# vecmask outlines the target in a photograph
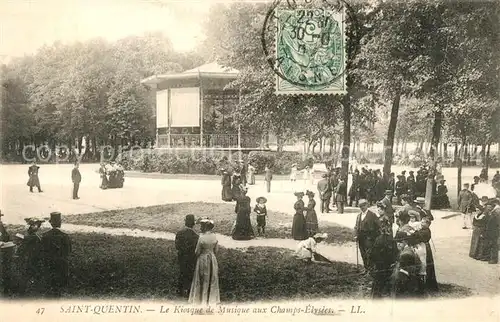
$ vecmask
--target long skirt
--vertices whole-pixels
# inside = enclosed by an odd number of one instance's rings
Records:
[[[481,228],[477,227],[474,227],[472,235],[470,249],[469,253],[469,257],[479,260],[482,256],[485,243],[485,241],[483,237],[481,237]]]
[[[232,238],[235,240],[249,240],[254,238],[255,236],[254,232],[251,225],[250,213],[244,212],[242,212],[237,214],[236,221],[234,229],[232,233]]]
[[[432,250],[429,242],[426,243],[426,254],[427,252],[426,260],[427,258],[426,265],[426,277],[425,288],[426,292],[430,293],[439,291],[438,290],[438,284],[435,271],[435,267]]]
[[[212,252],[205,252],[200,255],[197,260],[193,278],[188,302],[195,305],[217,305],[220,301],[219,279],[218,272],[218,263],[215,254]]]
[[[294,240],[304,240],[308,238],[307,233],[306,225],[306,221],[304,215],[299,213],[299,214],[296,213],[293,218],[292,229],[292,236]]]
[[[312,236],[318,232],[318,222],[317,215],[314,209],[312,210],[308,210],[305,217],[306,226],[307,234],[308,232],[308,237]]]
[[[221,196],[223,201],[232,201],[233,197],[231,187],[231,185],[223,185],[222,190]]]

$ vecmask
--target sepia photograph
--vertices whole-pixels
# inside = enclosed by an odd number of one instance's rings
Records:
[[[0,0],[0,316],[24,321],[61,320],[143,321],[200,319],[217,321],[228,317],[234,320],[360,320],[449,321],[500,321],[500,267],[498,263],[500,239],[500,1],[490,0],[99,0]]]

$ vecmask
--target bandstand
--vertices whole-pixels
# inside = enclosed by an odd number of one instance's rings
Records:
[[[227,85],[238,77],[238,71],[230,68],[224,68],[216,63],[211,63],[177,74],[154,75],[143,80],[140,82],[156,90],[156,148],[186,148],[195,149],[212,148],[228,150],[264,150],[261,137],[248,134],[240,126],[236,125],[232,117],[232,111],[238,103],[240,91],[223,89]]]

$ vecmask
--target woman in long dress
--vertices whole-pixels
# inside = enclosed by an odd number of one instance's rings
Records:
[[[221,169],[222,173],[222,178],[221,182],[222,186],[222,190],[221,197],[222,195],[222,200],[227,202],[232,201],[233,197],[231,187],[231,175],[227,170],[223,169]]]
[[[304,211],[305,207],[303,199],[304,193],[302,192],[296,192],[295,195],[298,198],[294,205],[295,213],[293,218],[292,229],[292,236],[294,240],[303,240],[307,239],[306,221],[304,215]]]
[[[218,242],[216,237],[212,230],[214,227],[214,222],[211,220],[205,219],[200,222],[201,226],[201,233],[199,237],[195,251],[197,259],[188,302],[191,304],[208,306],[209,305],[217,305],[220,301],[219,279],[218,272],[218,263],[216,257],[218,250]]]
[[[232,234],[232,238],[235,240],[249,240],[254,238],[255,236],[251,223],[250,215],[251,213],[251,208],[250,204],[251,202],[250,198],[246,194],[247,190],[243,188],[242,195],[237,200],[235,208],[236,218],[236,222]]]
[[[486,223],[488,222],[490,215],[490,209],[481,205],[481,211],[473,217],[473,230],[470,247],[469,256],[474,259],[480,260],[483,256],[486,241],[484,237],[486,232]],[[483,204],[487,202],[487,197],[485,201],[482,197],[482,202]]]
[[[311,191],[307,191],[306,194],[309,198],[308,204],[307,205],[305,209],[306,211],[305,222],[306,220],[306,228],[308,235],[308,237],[312,236],[316,234],[318,230],[318,222],[317,215],[315,209],[316,203],[314,199],[315,194]]]
[[[233,201],[237,201],[242,195],[242,187],[241,185],[242,183],[240,174],[234,174],[232,180],[232,190],[231,188],[232,195],[232,199]]]

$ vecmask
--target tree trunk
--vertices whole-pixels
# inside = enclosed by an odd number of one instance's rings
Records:
[[[486,170],[486,178],[488,179],[489,175],[488,177],[489,166],[490,152],[491,143],[488,143],[486,150],[486,152],[484,166]]]
[[[427,184],[425,198],[425,209],[429,210],[431,209],[433,192],[433,188],[436,172],[436,154],[440,139],[441,134],[441,130],[443,115],[442,111],[436,111],[434,114],[434,123],[432,129],[432,138],[430,144],[429,152],[429,156],[431,160],[431,166],[427,180]]]
[[[462,182],[462,175],[463,157],[464,157],[466,137],[462,137],[462,141],[458,155],[457,166],[457,199],[458,201],[458,197],[461,190]]]
[[[448,153],[447,149],[448,145],[449,144],[445,143],[443,145],[443,158],[446,159],[448,158]]]
[[[393,100],[389,125],[388,128],[387,136],[384,148],[384,156],[383,177],[387,179],[391,173],[391,169],[393,157],[393,151],[397,122],[399,111],[401,94],[399,89],[398,89]]]
[[[334,141],[332,137],[330,137],[329,142],[329,151],[330,157],[333,153]]]
[[[458,153],[459,153],[458,147],[458,143],[456,142],[455,141],[454,148],[454,155],[453,162],[456,163],[458,162],[458,157],[459,157]]]
[[[343,143],[341,155],[341,173],[343,176],[347,176],[349,167],[349,158],[351,138],[351,104],[350,100],[349,95],[344,95],[343,106]]]

